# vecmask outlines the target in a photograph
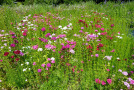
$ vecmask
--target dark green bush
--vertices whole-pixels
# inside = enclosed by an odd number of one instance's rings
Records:
[[[9,5],[13,4],[16,0],[0,0],[0,5],[5,4],[9,4]]]

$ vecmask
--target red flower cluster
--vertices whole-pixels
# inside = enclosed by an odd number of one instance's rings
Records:
[[[20,52],[21,51],[18,50],[14,51],[14,54],[20,54]]]
[[[99,50],[99,48],[105,46],[101,43],[100,42],[97,46],[97,50]]]
[[[82,22],[85,26],[86,25],[87,28],[88,26],[85,21],[80,19],[78,23]]]
[[[6,52],[5,51],[4,56],[6,56],[10,53],[8,52]]]

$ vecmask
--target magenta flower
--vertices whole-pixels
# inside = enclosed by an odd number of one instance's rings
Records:
[[[9,46],[14,47],[15,47],[15,44],[12,44]]]
[[[81,27],[81,29],[84,29],[84,27]]]
[[[33,65],[36,65],[36,62],[33,62]]]
[[[44,31],[46,30],[44,26],[41,30]]]
[[[108,68],[107,71],[110,71]]]
[[[112,82],[112,80],[111,79],[107,79],[108,84],[111,84]]]
[[[3,60],[0,60],[1,63]]]
[[[100,84],[101,80],[97,79],[95,79],[95,82]]]
[[[55,63],[54,59],[53,61],[52,59],[51,63]]]
[[[104,85],[106,84],[103,80],[101,84]]]
[[[95,54],[96,57],[99,57],[99,54]]]
[[[25,54],[21,52],[20,51],[20,55],[23,56]]]
[[[34,50],[38,49],[38,45],[34,45],[33,48]]]
[[[41,72],[42,70],[43,69],[38,69],[38,72]]]
[[[52,34],[49,33],[48,32],[45,36],[46,37],[48,37]]]
[[[45,64],[40,65],[43,67],[45,67]]]
[[[101,28],[102,31],[104,31],[104,28]]]
[[[130,84],[134,85],[134,80],[132,80],[131,79]]]
[[[49,63],[48,62],[47,67],[51,67],[51,63]]]
[[[50,58],[46,59],[49,61],[52,59]]]

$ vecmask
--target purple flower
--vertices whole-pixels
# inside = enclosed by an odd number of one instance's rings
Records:
[[[117,71],[122,72],[122,70],[120,69]]]
[[[52,34],[49,33],[48,32],[45,36],[46,37],[48,37]]]
[[[35,49],[38,49],[38,45],[35,45],[34,44],[33,49],[37,50]]]
[[[38,69],[38,72],[41,72],[42,70],[43,69]]]
[[[45,64],[40,65],[43,67],[45,67]]]
[[[84,27],[81,27],[81,29],[84,29]]]
[[[44,26],[41,30],[44,31],[46,30]]]
[[[129,83],[125,82],[124,81],[124,85],[128,87],[129,88],[130,87]]]
[[[23,56],[25,54],[21,52],[20,51],[20,55]]]
[[[51,63],[49,63],[48,62],[47,67],[51,67]]]
[[[36,62],[33,62],[33,65],[36,65]]]
[[[100,54],[95,54],[96,57],[100,56],[98,55]]]
[[[12,44],[9,46],[14,47],[15,47],[15,44]]]

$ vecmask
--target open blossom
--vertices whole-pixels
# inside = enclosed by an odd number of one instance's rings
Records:
[[[72,49],[69,51],[74,54],[76,52]]]
[[[38,45],[35,45],[34,44],[33,49],[37,50],[35,49],[38,49]]]
[[[38,69],[38,72],[41,72],[42,70],[43,69]]]
[[[127,76],[129,74],[125,71],[121,73],[124,75]]]
[[[36,65],[36,62],[33,62],[33,65]]]
[[[108,60],[111,60],[112,56],[106,56],[102,59],[106,59],[105,58]]]
[[[51,63],[49,63],[48,62],[47,67],[51,67]]]
[[[95,79],[95,82],[100,84],[101,80],[97,79]]]
[[[45,64],[40,65],[43,67],[45,67]]]
[[[125,83],[123,84],[129,88],[130,86],[131,85],[127,82],[123,82]]]
[[[9,46],[14,47],[15,47],[15,44],[12,44]]]
[[[6,52],[5,51],[4,56],[6,56],[10,53],[8,52]]]
[[[111,79],[107,79],[108,84],[111,84],[112,82],[112,80]]]
[[[103,80],[101,84],[104,85],[106,84]]]
[[[55,63],[54,59],[53,61],[52,59],[51,63]]]
[[[96,57],[99,57],[99,54],[95,54]]]
[[[41,30],[44,31],[46,30],[44,26]]]

